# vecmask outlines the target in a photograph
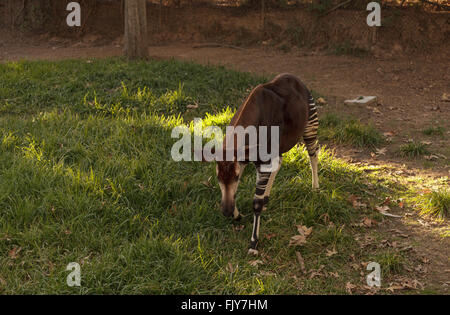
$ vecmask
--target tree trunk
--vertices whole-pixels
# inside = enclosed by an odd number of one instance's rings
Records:
[[[265,30],[265,0],[261,0],[261,6],[260,23],[260,28],[263,33]]]
[[[148,59],[148,44],[147,23],[146,4],[146,0],[125,0],[125,34],[124,38],[125,44],[125,54],[128,59]]]

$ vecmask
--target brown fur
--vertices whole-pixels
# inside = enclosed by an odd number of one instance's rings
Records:
[[[308,119],[308,90],[298,78],[289,74],[280,74],[271,81],[267,83],[259,85],[255,87],[242,105],[238,108],[229,125],[234,127],[241,126],[245,128],[249,126],[255,126],[257,129],[261,126],[279,126],[280,130],[280,146],[279,151],[280,155],[290,150],[294,145],[298,143],[305,129]],[[235,135],[234,147],[234,151],[237,151],[237,142]],[[224,139],[223,146],[223,152],[225,152],[226,142]],[[270,142],[267,146],[270,148]]]

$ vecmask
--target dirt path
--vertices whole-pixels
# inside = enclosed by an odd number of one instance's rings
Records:
[[[184,60],[191,60],[205,64],[220,64],[237,70],[268,75],[289,72],[299,76],[311,88],[322,94],[328,103],[321,110],[352,115],[372,124],[381,132],[388,134],[393,140],[386,147],[386,154],[375,154],[367,150],[357,150],[340,146],[336,148],[337,155],[352,162],[361,162],[367,164],[388,164],[394,167],[405,176],[447,177],[446,181],[449,185],[450,165],[450,102],[440,100],[445,93],[450,96],[450,63],[446,55],[423,56],[411,58],[403,56],[386,59],[364,58],[305,53],[297,50],[286,53],[268,48],[251,48],[242,50],[226,48],[207,48],[195,49],[190,45],[174,44],[170,45],[149,47],[151,55],[156,58],[174,58]],[[443,226],[425,221],[411,214],[401,219],[388,221],[379,231],[391,237],[392,230],[398,230],[407,235],[407,243],[412,245],[418,257],[424,257],[424,268],[418,271],[432,289],[447,293],[450,279],[450,240],[439,236],[437,231]],[[118,45],[92,47],[82,43],[72,45],[62,42],[56,42],[36,45],[10,42],[0,43],[0,61],[25,59],[42,60],[57,60],[71,58],[87,58],[117,56],[122,55],[122,48]],[[429,142],[428,147],[433,154],[438,154],[439,158],[431,161],[423,158],[409,159],[400,158],[396,153],[400,145],[405,143],[410,139]],[[379,97],[379,104],[368,106],[345,106],[342,100],[359,95],[375,95]],[[422,129],[431,126],[441,126],[446,129],[444,135],[431,137],[423,134]]]

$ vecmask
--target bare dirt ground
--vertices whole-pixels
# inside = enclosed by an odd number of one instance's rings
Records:
[[[402,55],[384,58],[327,55],[316,52],[309,52],[295,49],[287,53],[265,46],[241,49],[219,48],[193,48],[193,44],[170,44],[159,46],[150,46],[150,53],[153,58],[174,58],[182,60],[190,60],[204,64],[220,64],[237,70],[268,75],[288,72],[299,76],[309,87],[322,95],[327,103],[321,107],[320,112],[332,112],[351,115],[366,123],[370,123],[392,140],[379,149],[387,149],[373,152],[367,149],[358,150],[343,146],[334,147],[337,156],[353,163],[360,163],[372,165],[387,165],[389,170],[404,178],[419,176],[435,179],[441,178],[441,185],[448,186],[450,171],[450,102],[443,100],[443,94],[450,95],[450,63],[447,52],[443,51],[434,54],[410,57]],[[442,230],[448,230],[448,223],[438,223],[421,218],[411,209],[405,210],[401,219],[390,218],[378,229],[390,239],[395,238],[399,230],[403,236],[402,243],[411,245],[418,258],[418,270],[413,271],[428,287],[447,294],[450,283],[450,237],[440,237]],[[15,40],[8,38],[0,42],[0,62],[24,59],[33,60],[58,60],[70,58],[89,58],[117,56],[122,55],[122,46],[117,43],[104,46],[96,46],[88,42],[68,42],[56,40],[43,42],[39,41]],[[411,159],[399,157],[397,152],[400,145],[408,142],[411,138],[417,141],[425,141],[430,152],[438,157],[430,160],[420,157]],[[343,100],[360,95],[376,95],[379,99],[378,104],[367,106],[352,106],[344,105]],[[427,136],[422,133],[423,129],[430,126],[441,126],[445,128],[444,136]]]

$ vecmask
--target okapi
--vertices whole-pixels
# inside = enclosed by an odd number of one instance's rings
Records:
[[[276,159],[275,166],[271,171],[267,171],[267,162],[262,161],[259,155],[254,163],[257,171],[256,187],[253,201],[254,221],[249,253],[258,254],[257,248],[258,242],[261,212],[266,209],[274,180],[282,162],[281,154],[288,151],[297,144],[303,136],[309,156],[312,173],[312,186],[314,190],[319,187],[317,170],[318,166],[318,143],[317,139],[318,119],[317,112],[314,100],[310,92],[298,78],[289,74],[280,74],[270,82],[256,86],[244,102],[237,110],[229,125],[234,128],[240,126],[244,128],[255,126],[257,130],[263,126],[272,127],[277,126],[279,130],[279,155]],[[248,154],[249,145],[247,136],[245,142],[245,159],[241,161],[237,159],[238,146],[234,140],[232,149],[234,158],[227,160],[217,161],[216,170],[222,195],[221,204],[221,210],[225,216],[232,216],[238,221],[241,217],[235,203],[235,199],[239,181],[245,167],[249,163]],[[230,150],[226,144],[227,135],[223,144],[222,151]],[[258,137],[257,146],[261,145]]]

